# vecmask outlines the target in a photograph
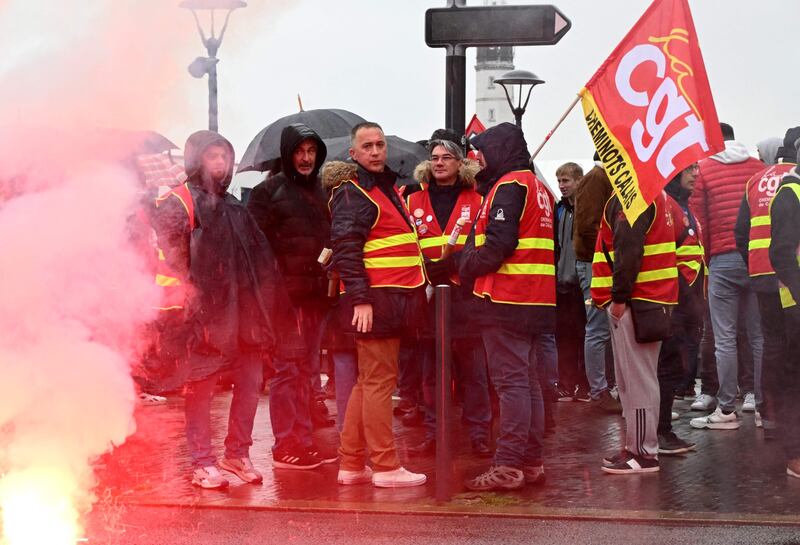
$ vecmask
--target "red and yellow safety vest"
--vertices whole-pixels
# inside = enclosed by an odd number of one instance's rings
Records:
[[[667,196],[667,201],[669,205],[674,225],[674,232],[676,243],[676,260],[678,271],[690,286],[694,285],[700,273],[704,268],[704,250],[702,245],[701,226],[695,221],[697,229],[692,228],[690,218],[688,214],[672,196]]]
[[[518,243],[512,255],[504,261],[498,270],[476,279],[474,289],[475,295],[486,297],[497,303],[556,306],[555,279],[553,212],[554,205],[552,196],[530,170],[508,172],[497,181],[485,198],[475,225],[475,247],[479,248],[485,244],[488,217],[495,194],[500,187],[507,184],[518,184],[526,189],[525,205],[519,222]]]
[[[465,224],[457,240],[454,251],[460,250],[464,245],[473,221],[479,210],[481,203],[481,196],[474,189],[466,188],[461,191],[458,197],[444,230],[440,226],[434,212],[427,184],[422,184],[422,190],[411,194],[408,198],[408,208],[411,213],[410,217],[416,226],[420,247],[424,256],[433,261],[441,259],[443,249],[459,218],[465,218]]]
[[[353,180],[348,180],[341,183],[351,183],[369,199],[378,208],[378,213],[363,248],[363,263],[372,288],[388,287],[411,288],[419,287],[425,283],[422,254],[418,243],[417,234],[414,228],[409,222],[407,209],[400,193],[396,191],[405,216],[398,209],[376,184],[368,191]],[[339,291],[344,291],[342,284]],[[340,183],[333,191],[339,188]]]
[[[753,176],[746,184],[746,196],[750,212],[750,226],[748,250],[748,264],[750,277],[775,274],[769,259],[769,249],[771,237],[770,204],[776,193],[782,179],[795,165],[791,163],[781,163],[769,167]]]
[[[781,282],[779,282],[779,292],[782,308],[788,308],[796,306],[797,304],[788,288]],[[800,205],[800,185],[795,183],[790,183],[779,188],[778,191],[790,190],[794,192],[798,200],[798,204]],[[797,257],[798,267],[800,267],[800,246],[797,247]]]
[[[670,305],[678,303],[678,275],[676,251],[674,221],[666,199],[666,194],[662,191],[654,200],[655,211],[654,218],[647,232],[641,265],[634,284],[631,299],[647,301]],[[591,295],[595,306],[603,307],[611,301],[611,290],[613,283],[612,263],[614,259],[613,229],[606,219],[606,211],[610,198],[605,206],[596,244],[592,267]]]
[[[155,282],[162,290],[161,304],[157,310],[167,311],[183,309],[187,293],[186,286],[166,262],[162,249],[158,247],[158,263],[156,269]],[[195,224],[194,205],[187,182],[174,188],[154,201],[157,208],[170,198],[177,198],[187,213],[190,229],[194,230]]]

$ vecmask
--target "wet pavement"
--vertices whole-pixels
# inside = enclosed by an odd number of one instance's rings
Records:
[[[477,494],[465,491],[460,482],[486,468],[489,463],[471,456],[466,435],[455,429],[456,446],[453,467],[454,496],[451,502],[435,502],[434,458],[410,458],[406,449],[422,439],[422,428],[406,428],[395,418],[396,440],[402,463],[411,470],[428,474],[426,486],[402,489],[377,489],[370,485],[342,486],[336,483],[337,463],[309,471],[273,469],[270,450],[273,441],[269,422],[268,397],[263,397],[257,413],[251,457],[265,477],[263,485],[242,484],[231,474],[231,488],[225,492],[196,489],[190,483],[191,468],[183,433],[183,400],[177,396],[160,406],[142,406],[137,409],[138,432],[98,464],[99,485],[97,492],[101,505],[173,506],[291,510],[351,511],[385,513],[474,514],[518,517],[679,522],[800,524],[800,480],[787,477],[782,453],[774,441],[765,442],[762,430],[755,428],[753,413],[743,413],[740,430],[695,430],[689,426],[689,419],[702,414],[690,411],[690,401],[675,401],[675,409],[682,415],[673,427],[681,437],[697,443],[697,451],[681,456],[662,456],[660,473],[631,476],[608,475],[600,471],[601,457],[619,451],[622,417],[599,412],[591,403],[563,402],[557,404],[557,429],[545,442],[546,484],[514,492]],[[212,410],[215,448],[221,456],[230,392],[218,393]],[[335,449],[339,440],[333,427],[315,431],[315,441]],[[335,411],[334,402],[328,401],[329,410]]]

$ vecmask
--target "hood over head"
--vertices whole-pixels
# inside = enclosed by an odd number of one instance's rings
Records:
[[[189,135],[184,148],[184,169],[190,182],[197,186],[221,195],[225,194],[232,180],[235,155],[233,147],[228,140],[216,132],[206,130],[202,130]],[[202,157],[205,151],[214,144],[227,148],[230,154],[230,162],[226,176],[212,188],[206,187],[202,178]]]
[[[745,145],[733,140],[724,141],[725,148],[726,149],[710,157],[712,159],[725,164],[730,164],[741,163],[751,158],[751,157]]]
[[[311,128],[303,124],[295,123],[287,126],[282,130],[280,147],[281,159],[281,170],[290,180],[301,182],[306,182],[310,180],[315,180],[323,163],[324,163],[327,155],[327,148],[320,136]],[[306,139],[313,139],[317,144],[317,151],[315,167],[311,174],[307,177],[300,174],[295,170],[292,154],[299,144]]]
[[[471,142],[473,147],[482,152],[486,162],[486,167],[477,174],[478,188],[479,192],[485,193],[502,175],[512,171],[530,169],[530,156],[522,129],[513,124],[506,122],[489,129],[473,138]]]
[[[785,134],[782,145],[777,152],[776,160],[781,160],[784,162],[796,162],[797,150],[798,152],[797,140],[800,139],[800,126],[788,129]]]
[[[767,165],[772,165],[776,164],[778,159],[777,155],[782,143],[782,139],[778,137],[770,137],[772,138],[767,138],[758,142],[756,146],[762,161]]]
[[[458,174],[459,182],[468,187],[475,187],[476,183],[476,176],[481,170],[479,163],[471,159],[465,159],[461,161]],[[417,182],[429,184],[433,181],[432,165],[429,160],[424,160],[414,169],[413,177]]]

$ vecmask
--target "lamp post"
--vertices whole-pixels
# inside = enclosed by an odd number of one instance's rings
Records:
[[[201,78],[208,73],[209,105],[209,130],[218,132],[217,73],[216,65],[219,60],[216,56],[221,44],[232,12],[236,9],[246,7],[246,2],[239,0],[183,0],[179,7],[189,9],[193,14],[201,40],[207,51],[207,57],[197,57],[188,67],[189,73],[196,78]],[[209,11],[210,28],[208,36],[202,26],[197,11]],[[215,31],[215,10],[225,10],[224,22],[218,36]]]
[[[522,117],[525,112],[533,88],[535,85],[546,83],[533,73],[525,70],[513,70],[494,80],[494,82],[502,86],[506,95],[507,100],[514,115],[517,127],[522,127]],[[508,91],[507,85],[518,85],[518,102],[516,108]],[[522,102],[523,88],[529,86],[524,103]]]

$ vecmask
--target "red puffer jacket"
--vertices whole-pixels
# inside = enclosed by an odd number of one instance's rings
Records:
[[[699,162],[700,169],[689,204],[702,228],[703,240],[707,261],[712,256],[737,250],[734,235],[734,227],[747,181],[765,166],[761,161],[751,157],[744,145],[734,141],[726,141],[726,150]]]

